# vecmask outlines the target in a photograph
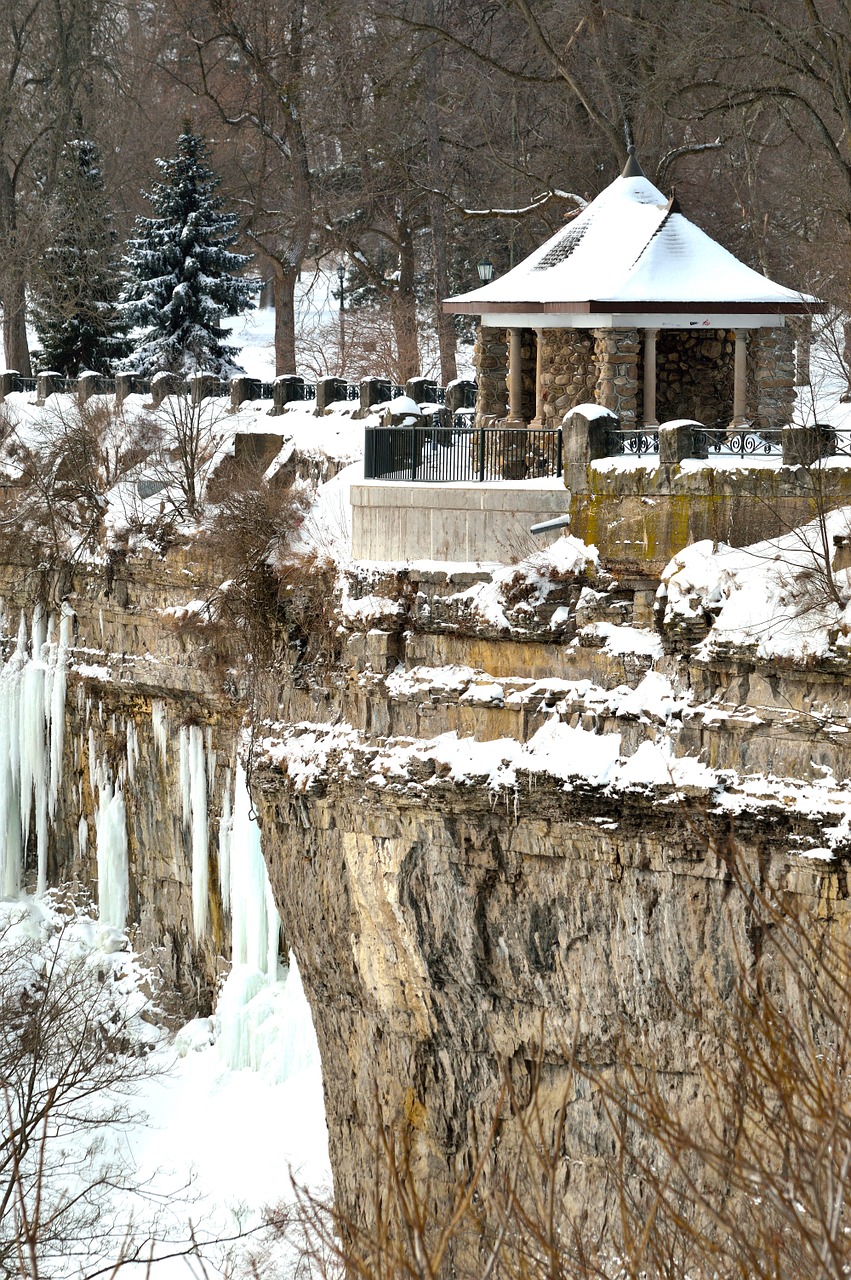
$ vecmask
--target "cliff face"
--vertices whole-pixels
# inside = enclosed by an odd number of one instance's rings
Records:
[[[392,1125],[410,1148],[413,1169],[440,1210],[487,1141],[506,1074],[522,1104],[540,1067],[538,1102],[551,1129],[567,1092],[563,1195],[575,1209],[606,1202],[601,1167],[612,1141],[600,1097],[568,1070],[569,1045],[605,1071],[623,1057],[656,1065],[674,1102],[696,1107],[697,1033],[684,1008],[704,1005],[723,1035],[723,1005],[737,971],[769,943],[755,931],[745,898],[732,891],[731,860],[737,856],[755,881],[783,886],[844,930],[848,911],[842,828],[849,766],[848,661],[838,652],[800,668],[739,651],[698,656],[708,620],[697,612],[687,626],[654,629],[653,582],[617,582],[581,556],[528,573],[352,572],[337,606],[339,660],[290,647],[267,682],[255,727],[252,793],[287,942],[297,955],[320,1042],[336,1191],[343,1213],[367,1221],[375,1123]],[[105,829],[97,822],[104,796],[120,785],[126,813],[129,906],[138,944],[157,956],[188,1011],[207,1011],[229,947],[220,865],[244,705],[244,656],[197,620],[212,571],[175,553],[53,582],[6,565],[1,582],[8,652],[20,610],[63,597],[74,618],[68,645],[64,763],[50,848],[51,879],[76,879],[95,890]],[[502,1119],[495,1173],[506,1168],[518,1136],[511,1114]],[[801,858],[800,851],[830,843],[839,855],[830,862]]]
[[[229,943],[219,883],[218,840],[222,807],[229,804],[242,708],[204,631],[185,627],[186,602],[204,595],[205,583],[201,567],[177,551],[165,559],[154,556],[104,568],[84,568],[58,578],[22,564],[0,566],[0,594],[4,608],[5,653],[10,669],[24,661],[33,673],[45,665],[32,650],[39,631],[48,638],[49,666],[61,670],[66,688],[63,731],[51,738],[62,749],[54,814],[48,833],[47,880],[50,885],[72,882],[98,900],[107,892],[111,873],[126,877],[126,907],[118,900],[109,909],[126,919],[135,945],[157,964],[182,1013],[209,1013]],[[40,706],[23,686],[15,695],[22,719],[31,718],[37,735]],[[24,865],[24,882],[33,886],[36,878],[36,840],[33,832]],[[197,866],[199,836],[210,862],[204,875]],[[21,618],[26,643],[14,652]],[[59,642],[64,608],[66,648]],[[194,762],[196,777],[194,791],[189,773]],[[25,794],[24,805],[39,805]],[[35,766],[49,771],[48,759]],[[120,928],[124,919],[106,919]]]
[[[283,695],[276,723],[265,724],[253,783],[270,874],[311,1002],[321,1047],[336,1190],[345,1213],[368,1218],[363,1171],[372,1169],[375,1124],[391,1125],[410,1151],[413,1167],[441,1215],[487,1141],[506,1077],[523,1105],[535,1076],[546,1138],[556,1134],[560,1105],[568,1102],[561,1195],[575,1213],[609,1209],[602,1159],[611,1153],[611,1131],[600,1096],[569,1070],[570,1049],[606,1073],[623,1060],[656,1068],[672,1106],[699,1109],[699,1024],[685,1011],[702,1008],[720,1038],[734,978],[769,946],[731,874],[734,863],[757,885],[774,885],[845,930],[849,914],[842,835],[849,764],[847,662],[838,654],[803,667],[731,652],[721,659],[695,656],[710,619],[695,616],[689,636],[673,628],[665,641],[650,628],[648,584],[628,586],[582,571],[534,593],[508,581],[495,603],[491,584],[430,574],[398,580],[352,575],[346,667],[333,687]],[[493,1175],[508,1173],[517,1142],[517,1123],[504,1114]],[[506,600],[514,632],[500,637],[493,616]],[[799,856],[831,842],[838,855],[830,862]]]

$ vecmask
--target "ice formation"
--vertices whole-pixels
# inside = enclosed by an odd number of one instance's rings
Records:
[[[34,821],[37,864],[37,888],[40,895],[45,891],[49,825],[55,817],[62,774],[64,743],[64,715],[67,652],[74,613],[64,607],[59,624],[58,640],[54,638],[55,620],[38,605],[34,611],[29,636],[25,617],[21,615],[16,647],[6,662],[0,662],[0,894],[12,897],[19,892],[23,877],[25,855]],[[0,629],[3,620],[0,608]]]
[[[129,893],[129,872],[126,811],[122,783],[120,778],[113,783],[106,762],[92,763],[94,755],[90,754],[90,766],[94,778],[93,795],[97,793],[97,807],[95,811],[95,824],[98,876],[98,908],[101,923],[122,931],[126,927]],[[95,748],[90,738],[90,753]]]
[[[244,769],[237,764],[233,813],[228,845],[229,886],[221,891],[229,898],[232,923],[232,952],[233,966],[219,998],[216,1014],[220,1055],[231,1069],[250,1068],[261,1072],[273,1082],[281,1082],[300,1071],[318,1067],[318,1049],[311,1016],[294,956],[290,953],[287,968],[279,964],[280,922],[261,849],[259,826],[252,813]]]

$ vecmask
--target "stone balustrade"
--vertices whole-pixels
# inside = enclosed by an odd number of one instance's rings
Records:
[[[289,404],[300,402],[312,405],[315,416],[322,416],[330,405],[343,401],[358,402],[353,417],[365,418],[374,405],[386,403],[395,396],[405,394],[418,403],[446,405],[451,413],[475,406],[476,382],[457,378],[445,391],[434,380],[423,377],[412,378],[402,387],[383,377],[371,376],[354,383],[332,376],[311,381],[295,374],[280,375],[269,383],[241,374],[226,381],[213,374],[195,373],[189,379],[164,371],[147,378],[128,371],[109,377],[87,370],[75,379],[48,370],[33,377],[24,377],[15,370],[0,370],[0,403],[13,393],[35,394],[37,404],[43,405],[52,394],[73,393],[82,404],[95,395],[112,395],[119,406],[130,394],[150,396],[151,407],[157,408],[170,395],[190,396],[195,405],[209,398],[228,399],[230,412],[237,412],[244,402],[271,400],[270,416],[281,415]]]

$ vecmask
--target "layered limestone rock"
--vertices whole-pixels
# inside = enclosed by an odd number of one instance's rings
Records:
[[[343,1214],[369,1222],[374,1126],[384,1123],[407,1145],[415,1174],[440,1215],[489,1138],[504,1079],[519,1107],[528,1104],[533,1080],[548,1137],[566,1103],[559,1195],[578,1214],[605,1212],[611,1133],[600,1096],[569,1068],[571,1046],[603,1073],[625,1060],[655,1066],[673,1104],[697,1109],[697,1025],[683,1013],[694,1002],[723,1036],[725,999],[738,972],[765,944],[731,875],[735,859],[759,881],[781,885],[840,930],[848,924],[844,829],[850,763],[848,652],[840,646],[806,665],[772,662],[740,650],[698,651],[712,619],[696,605],[669,622],[650,578],[614,578],[578,542],[506,570],[356,566],[345,576],[320,643],[285,645],[258,698],[252,793],[275,897],[310,1000],[320,1044],[336,1191]],[[52,871],[98,892],[98,812],[109,789],[120,785],[126,813],[128,918],[138,944],[158,955],[188,1011],[206,1011],[228,953],[219,858],[246,690],[238,641],[202,621],[215,571],[177,552],[51,578],[8,565],[2,572],[6,651],[14,645],[16,615],[35,606],[74,611],[68,647],[64,766],[50,853]],[[489,1180],[507,1169],[520,1137],[510,1106],[502,1113]],[[829,842],[836,856],[827,862],[799,856]]]
[[[613,1137],[601,1098],[570,1069],[571,1046],[604,1074],[622,1062],[655,1067],[671,1105],[699,1114],[697,1050],[711,1051],[687,1008],[702,1008],[720,1037],[734,979],[766,945],[732,876],[733,866],[787,891],[845,931],[849,914],[840,829],[849,794],[834,778],[849,776],[847,656],[797,669],[748,658],[699,659],[680,631],[664,637],[648,627],[647,596],[589,566],[533,591],[523,577],[353,571],[348,587],[346,663],[334,688],[313,686],[305,670],[298,697],[289,692],[258,746],[254,786],[269,871],[314,1012],[322,1054],[335,1185],[343,1213],[367,1222],[373,1209],[363,1196],[365,1172],[373,1169],[375,1124],[397,1133],[440,1218],[489,1135],[505,1078],[527,1103],[533,1077],[547,1141],[567,1104],[559,1196],[571,1214],[599,1219],[609,1206],[604,1168]],[[520,1128],[509,1110],[502,1116],[490,1179],[509,1172]],[[824,844],[832,829],[836,861],[807,860],[799,854]]]

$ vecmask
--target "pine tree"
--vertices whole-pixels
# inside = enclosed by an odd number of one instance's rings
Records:
[[[127,353],[126,323],[118,304],[121,287],[121,271],[111,213],[106,203],[98,149],[92,140],[78,139],[65,144],[51,212],[52,243],[43,256],[41,272],[34,283],[32,317],[42,346],[38,366],[72,376],[88,369],[108,375],[116,361]]]
[[[128,276],[123,295],[128,322],[143,331],[126,366],[144,374],[200,370],[225,376],[238,368],[233,363],[235,349],[225,344],[220,318],[243,311],[256,287],[256,282],[237,277],[251,257],[230,251],[237,238],[238,215],[224,211],[224,200],[215,194],[221,180],[210,170],[208,145],[187,124],[178,140],[175,158],[156,160],[163,179],[147,195],[155,216],[137,219],[135,238],[131,239],[125,263]]]

